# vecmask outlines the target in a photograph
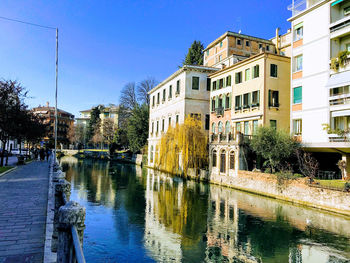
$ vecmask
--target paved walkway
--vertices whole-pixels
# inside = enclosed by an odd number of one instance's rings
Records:
[[[15,170],[1,177],[0,178],[0,263],[43,262],[45,234],[46,213],[49,177],[49,166],[48,162],[33,161],[32,163],[19,167]]]

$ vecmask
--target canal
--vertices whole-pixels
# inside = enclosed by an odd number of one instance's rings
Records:
[[[79,160],[72,157],[62,157],[61,163],[67,179],[72,185],[71,198],[86,207],[86,229],[84,235],[84,251],[87,262],[244,262],[337,263],[350,262],[350,219],[322,211],[303,207],[214,185],[209,185],[170,177],[165,174],[131,165],[89,160]]]

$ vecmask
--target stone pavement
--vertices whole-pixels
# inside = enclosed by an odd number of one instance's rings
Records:
[[[49,178],[49,162],[45,162],[35,161],[31,163],[20,167],[15,170],[1,177],[0,178],[0,263],[43,262],[45,235],[46,214]]]

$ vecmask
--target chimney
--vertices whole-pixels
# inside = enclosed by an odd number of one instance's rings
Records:
[[[279,51],[280,47],[279,44],[280,40],[279,35],[279,28],[276,28],[276,51],[279,56],[280,53],[280,49]]]
[[[46,107],[49,107],[49,102],[47,100],[46,105]]]

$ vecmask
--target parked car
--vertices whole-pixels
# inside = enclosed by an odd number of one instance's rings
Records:
[[[11,153],[14,155],[21,155],[19,154],[23,155],[27,155],[29,153],[28,149],[24,149],[26,148],[22,149],[21,148],[21,152],[20,149],[12,149]]]

